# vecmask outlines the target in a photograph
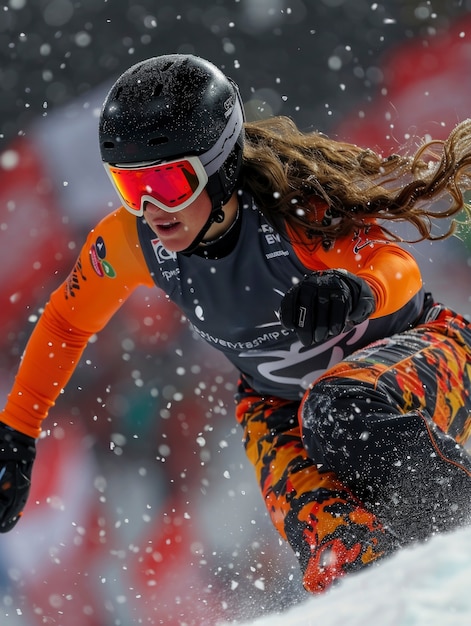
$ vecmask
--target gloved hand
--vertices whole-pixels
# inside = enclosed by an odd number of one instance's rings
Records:
[[[27,500],[30,489],[32,468],[36,453],[35,439],[9,427],[0,422],[0,532],[9,532],[19,520]]]
[[[330,269],[311,273],[306,276],[289,290],[282,299],[279,314],[282,325],[289,330],[295,330],[301,342],[304,346],[321,343],[350,329],[368,318],[375,310],[374,296],[368,284],[362,279],[344,270],[338,269]]]

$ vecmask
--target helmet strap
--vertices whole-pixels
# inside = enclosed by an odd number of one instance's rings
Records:
[[[179,252],[185,256],[191,256],[196,250],[204,238],[211,226],[215,223],[221,223],[225,220],[225,216],[222,205],[215,209],[213,208],[208,219],[204,225],[190,245],[185,249]]]

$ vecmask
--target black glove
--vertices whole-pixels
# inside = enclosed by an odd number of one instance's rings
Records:
[[[27,500],[30,489],[32,468],[36,453],[35,439],[0,423],[0,532],[9,532],[19,520]]]
[[[306,276],[286,293],[282,300],[279,313],[282,325],[289,330],[295,330],[301,342],[304,346],[321,343],[332,337],[336,336],[367,319],[375,310],[374,296],[368,284],[362,279],[344,270],[330,269],[311,273]]]

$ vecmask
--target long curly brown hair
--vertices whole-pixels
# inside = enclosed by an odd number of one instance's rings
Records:
[[[418,235],[413,241],[445,238],[453,233],[459,220],[470,223],[471,211],[464,199],[464,191],[471,188],[471,120],[467,120],[455,127],[446,140],[435,140],[424,142],[410,155],[394,154],[384,157],[371,150],[352,144],[333,140],[318,132],[302,133],[288,117],[278,116],[245,124],[246,137],[243,156],[242,185],[252,194],[261,210],[272,223],[279,226],[285,219],[295,229],[303,228],[312,236],[328,241],[353,232],[370,220],[409,222],[416,228]],[[432,232],[436,220],[444,220],[445,231],[437,235]],[[395,241],[401,238],[382,223],[383,227]],[[319,220],[319,207],[325,207],[324,218]]]

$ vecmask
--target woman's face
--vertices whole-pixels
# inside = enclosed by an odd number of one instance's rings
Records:
[[[145,220],[157,236],[165,249],[171,252],[178,252],[186,249],[191,245],[209,218],[211,211],[211,201],[205,189],[189,206],[175,213],[169,213],[150,203],[146,203],[144,211]],[[224,214],[224,220],[220,223],[213,223],[205,235],[204,240],[210,241],[222,235],[236,219],[238,203],[237,195],[235,192],[227,203],[222,207]]]
[[[208,194],[205,189],[189,206],[182,210],[174,213],[169,213],[158,207],[150,203],[146,203],[144,211],[144,216],[147,223],[157,236],[166,250],[173,252],[178,252],[186,249],[192,243],[207,221],[211,211],[211,202]]]

